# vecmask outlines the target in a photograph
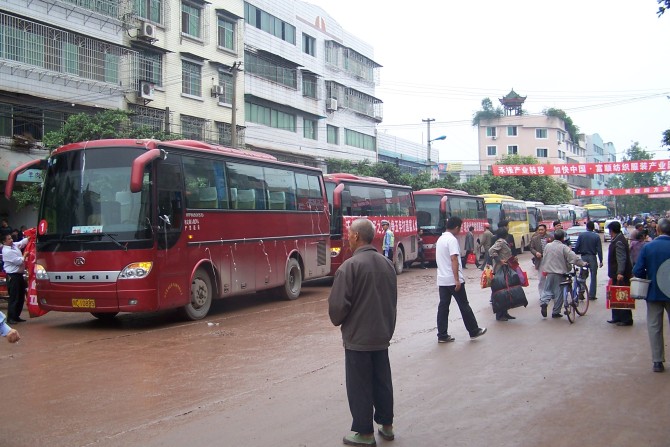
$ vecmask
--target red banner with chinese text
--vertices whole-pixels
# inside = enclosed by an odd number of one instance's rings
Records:
[[[670,186],[651,186],[647,187],[619,188],[591,189],[581,189],[576,191],[576,197],[609,196],[631,195],[646,194],[657,194],[670,193]]]
[[[535,176],[558,175],[582,175],[609,174],[660,172],[670,170],[670,160],[637,160],[631,161],[600,163],[566,164],[510,165],[491,165],[493,175],[498,176]]]

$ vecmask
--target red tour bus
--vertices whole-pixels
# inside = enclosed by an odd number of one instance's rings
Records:
[[[417,228],[412,190],[407,186],[390,184],[386,181],[379,178],[358,176],[344,173],[324,174],[325,185],[331,210],[331,275],[334,275],[341,264],[352,255],[347,239],[348,231],[353,220],[365,216],[374,223],[378,232],[372,244],[382,253],[382,235],[381,220],[388,220],[394,235],[394,263],[397,274],[402,273],[405,263],[415,260],[418,256],[417,237]]]
[[[564,230],[573,226],[573,219],[569,208],[557,205],[539,205],[537,208],[537,218],[538,224],[544,224],[550,232],[553,228],[553,222],[557,221],[561,221]]]
[[[89,312],[98,318],[113,318],[118,312],[141,312],[180,307],[188,319],[197,320],[206,317],[213,299],[272,289],[288,300],[299,297],[303,280],[327,276],[330,272],[329,245],[329,220],[322,174],[318,169],[279,162],[273,156],[186,140],[166,142],[151,140],[111,139],[70,144],[53,151],[48,159],[27,163],[11,172],[6,187],[5,196],[10,197],[17,174],[28,169],[46,169],[38,216],[36,275],[38,303],[42,309],[69,312]]]
[[[463,220],[461,231],[457,238],[461,248],[461,256],[465,256],[465,236],[470,226],[474,227],[475,240],[484,232],[484,225],[487,221],[486,210],[483,197],[469,195],[466,191],[442,188],[431,188],[414,192],[418,226],[423,230],[424,254],[426,261],[434,262],[436,258],[435,246],[438,239],[446,229],[446,222],[449,217],[458,216]]]

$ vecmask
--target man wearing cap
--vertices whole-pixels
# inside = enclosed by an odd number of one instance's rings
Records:
[[[653,372],[663,372],[665,359],[664,352],[663,321],[664,311],[670,316],[670,219],[661,218],[657,226],[658,236],[652,241],[646,244],[642,249],[633,270],[634,277],[645,278],[651,281],[646,298],[647,306],[647,326],[652,354]]]
[[[382,248],[384,256],[385,256],[393,262],[394,260],[393,254],[394,246],[394,233],[389,229],[390,224],[388,220],[383,220],[381,221],[383,232],[383,239]]]
[[[481,271],[484,269],[485,265],[490,264],[490,260],[489,251],[493,243],[492,242],[493,234],[490,229],[490,223],[484,223],[484,231],[479,240],[480,241],[480,245],[483,251],[484,255],[484,259],[480,267]]]

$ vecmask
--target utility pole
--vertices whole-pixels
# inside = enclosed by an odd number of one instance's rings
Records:
[[[425,122],[427,125],[427,165],[426,169],[428,173],[430,173],[431,153],[431,147],[430,128],[430,123],[436,120],[432,118],[428,118],[426,119],[422,119],[422,122]]]
[[[231,125],[231,148],[237,148],[237,119],[236,115],[237,111],[236,103],[237,99],[237,76],[239,71],[241,71],[242,62],[234,62],[231,68],[232,78],[232,96],[231,100],[232,104]]]

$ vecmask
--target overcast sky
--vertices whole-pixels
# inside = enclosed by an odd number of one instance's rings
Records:
[[[656,0],[568,0],[556,1],[534,0],[485,0],[471,1],[441,0],[388,1],[378,0],[306,0],[322,7],[346,30],[374,47],[374,60],[381,65],[381,82],[375,94],[384,102],[384,118],[378,131],[426,144],[426,125],[421,119],[432,118],[431,138],[446,134],[446,140],[433,142],[433,148],[440,148],[440,161],[477,162],[477,136],[471,122],[474,113],[481,108],[481,100],[488,96],[497,107],[498,100],[512,89],[527,98],[523,109],[537,115],[549,107],[563,109],[584,134],[598,133],[604,141],[614,143],[619,159],[635,140],[658,159],[670,159],[670,152],[661,147],[662,132],[670,127],[670,61],[667,51],[670,40],[670,12],[658,19]]]

